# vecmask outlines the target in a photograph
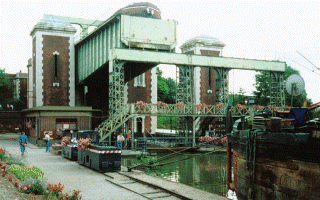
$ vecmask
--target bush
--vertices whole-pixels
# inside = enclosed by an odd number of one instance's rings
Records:
[[[32,185],[31,186],[29,190],[28,189],[29,193],[37,194],[35,195],[41,195],[45,194],[45,189],[43,185],[41,184],[39,180],[37,181]]]
[[[136,163],[139,164],[153,165],[157,163],[158,163],[157,158],[149,156],[146,154],[142,153],[136,156]]]

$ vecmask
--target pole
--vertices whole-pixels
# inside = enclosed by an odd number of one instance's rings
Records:
[[[195,147],[195,137],[197,136],[195,134],[196,130],[195,132],[196,128],[196,127],[195,123],[196,125],[195,121],[195,117],[193,117],[193,123],[192,121],[193,125],[193,131],[192,129],[193,133],[192,143],[192,147]]]

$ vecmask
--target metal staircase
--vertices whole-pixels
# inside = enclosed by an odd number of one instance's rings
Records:
[[[131,118],[137,115],[131,113],[130,110],[130,105],[125,105],[120,109],[113,113],[112,117],[110,117],[105,121],[98,126],[95,130],[99,132],[100,132],[100,140],[102,141],[104,140],[111,135],[111,133],[115,131]]]

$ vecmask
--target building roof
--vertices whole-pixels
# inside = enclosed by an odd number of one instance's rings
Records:
[[[37,30],[42,30],[57,31],[75,33],[76,31],[76,29],[67,21],[60,18],[49,15],[44,15],[44,18],[42,19],[35,25],[30,34],[31,36]]]
[[[127,15],[143,17],[152,18],[161,19],[161,12],[159,8],[153,4],[148,2],[140,2],[138,3],[134,3],[120,9],[115,13],[115,15],[119,14],[123,14]]]
[[[179,47],[182,49],[194,46],[198,43],[199,44],[203,44],[204,46],[217,47],[223,47],[226,45],[222,41],[217,38],[205,35],[201,35],[197,36],[188,40]]]
[[[37,106],[39,107],[35,107],[23,110],[25,112],[30,112],[47,111],[65,112],[86,112],[99,111],[101,110],[92,109],[92,107],[82,106]]]

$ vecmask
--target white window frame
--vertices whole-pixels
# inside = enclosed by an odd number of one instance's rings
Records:
[[[145,73],[142,74],[134,78],[134,87],[146,87],[145,82]]]

